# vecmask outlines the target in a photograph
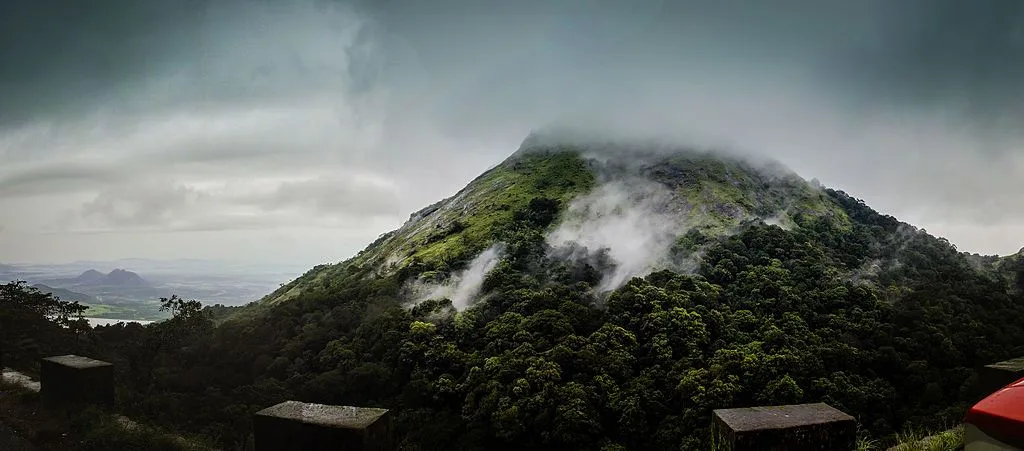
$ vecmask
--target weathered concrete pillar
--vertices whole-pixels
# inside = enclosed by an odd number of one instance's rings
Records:
[[[303,403],[296,401],[287,401],[257,412],[253,417],[255,451],[296,451],[300,450],[365,451],[393,451],[395,447],[393,440],[393,422],[391,413],[385,409]]]
[[[712,426],[712,449],[716,451],[841,451],[854,450],[856,445],[856,422],[854,418],[824,403],[725,409],[714,410]]]
[[[66,355],[42,358],[40,380],[41,388],[40,395],[45,405],[54,406],[76,404],[90,404],[102,406],[112,406],[114,402],[114,383],[113,364],[85,357],[74,355]]]
[[[984,366],[978,373],[977,385],[979,394],[983,397],[995,392],[1004,387],[1024,377],[1024,357],[1022,357]]]

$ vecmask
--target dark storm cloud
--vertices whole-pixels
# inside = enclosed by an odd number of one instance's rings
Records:
[[[342,1],[264,2],[193,0],[179,2],[112,0],[89,3],[53,0],[33,2],[3,2],[0,11],[0,94],[0,115],[5,125],[33,118],[86,112],[100,107],[138,109],[175,105],[188,110],[334,90],[365,92],[379,86],[420,90],[404,69],[450,90],[444,79],[467,85],[441,105],[460,118],[468,110],[496,119],[510,119],[490,106],[511,107],[508,115],[538,113],[555,103],[586,103],[588,97],[627,96],[635,85],[670,74],[682,78],[702,70],[699,66],[717,62],[720,67],[762,71],[762,76],[808,73],[832,79],[816,80],[837,95],[874,102],[894,101],[945,107],[957,102],[969,104],[971,115],[991,116],[1020,106],[1024,65],[1024,3],[1014,0],[967,2],[955,0],[838,1],[682,0],[523,2],[454,1],[424,2],[405,0],[347,3]],[[345,23],[354,10],[373,20],[367,24]],[[336,42],[344,33],[351,33],[351,43]]]
[[[0,71],[0,92],[3,96],[0,118],[5,124],[60,112],[78,112],[92,101],[109,95],[120,85],[174,70],[175,61],[170,57],[188,48],[187,36],[194,28],[196,11],[202,9],[200,2],[137,2],[129,0],[115,0],[96,2],[54,1],[5,1],[0,6]]]
[[[181,2],[111,0],[89,4],[68,1],[6,2],[0,8],[0,94],[0,116],[6,126],[33,118],[83,114],[96,110],[124,112],[125,121],[163,107],[199,111],[224,105],[257,106],[263,101],[389,90],[395,93],[388,115],[394,127],[405,127],[411,114],[449,133],[507,136],[554,121],[619,122],[631,116],[644,123],[693,106],[658,102],[707,101],[687,93],[718,90],[729,83],[748,89],[756,85],[785,85],[785,78],[822,90],[814,94],[871,108],[959,109],[966,119],[1012,125],[1020,106],[1024,64],[1021,52],[1022,3],[1014,0],[964,2],[955,0],[839,1],[682,0],[507,2],[445,0],[427,3],[405,0],[348,3],[343,1],[259,2],[192,0]]]
[[[287,99],[328,87],[341,89],[349,78],[344,67],[346,44],[336,38],[345,31],[337,27],[358,29],[345,21],[344,3],[327,1],[278,2],[229,0],[190,0],[170,2],[151,0],[108,0],[93,2],[47,0],[2,2],[0,8],[0,84],[0,123],[7,126],[42,118],[66,117],[111,110],[130,116],[168,107],[196,111],[228,103],[256,105],[260,99]],[[318,38],[323,44],[319,48],[307,45]]]
[[[414,53],[427,76],[460,68],[463,95],[451,100],[450,107],[460,120],[470,113],[497,119],[526,112],[545,119],[552,111],[575,117],[595,110],[618,119],[629,114],[612,112],[616,104],[622,109],[653,110],[659,94],[670,100],[680,92],[731,85],[744,89],[758,85],[787,86],[802,83],[801,90],[870,112],[881,107],[941,113],[985,126],[994,124],[1015,127],[1024,106],[1024,1],[1002,0],[978,2],[917,0],[813,1],[710,0],[614,2],[516,2],[499,8],[492,3],[449,0],[429,3],[396,0],[385,4],[377,13],[391,37],[391,52],[404,46]]]
[[[994,0],[971,2],[952,0],[894,2],[901,26],[886,30],[885,39],[870,46],[865,46],[845,59],[836,59],[837,67],[848,71],[845,77],[836,75],[851,83],[849,87],[869,101],[890,103],[895,108],[924,109],[939,109],[951,111],[985,129],[992,127],[1017,127],[1024,112],[1024,3],[1016,0]]]

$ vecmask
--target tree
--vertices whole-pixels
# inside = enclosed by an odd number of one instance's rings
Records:
[[[129,361],[129,370],[137,389],[149,392],[152,387],[154,369],[159,358],[167,352],[178,351],[187,340],[212,329],[213,323],[208,310],[204,309],[199,301],[182,299],[173,294],[170,298],[160,298],[160,311],[171,311],[172,318],[146,327],[140,337],[126,353]]]
[[[187,300],[180,298],[175,294],[168,298],[160,298],[161,304],[160,311],[168,311],[172,312],[172,318],[161,325],[171,340],[176,342],[195,333],[207,330],[212,326],[212,321],[198,300]]]
[[[76,302],[64,301],[49,293],[40,292],[37,288],[27,285],[25,281],[18,280],[0,286],[0,369],[4,366],[5,355],[16,350],[13,344],[19,340],[28,339],[40,342],[49,342],[81,331],[85,324],[81,314],[88,308]]]

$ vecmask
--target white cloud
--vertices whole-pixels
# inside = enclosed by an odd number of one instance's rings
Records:
[[[608,255],[616,265],[614,271],[605,275],[599,287],[599,291],[609,291],[619,287],[632,277],[644,275],[659,265],[665,265],[673,241],[687,231],[685,217],[678,211],[673,211],[672,205],[679,203],[664,186],[640,178],[624,178],[605,183],[575,200],[570,206],[562,223],[548,235],[547,241],[557,252],[567,250],[571,246],[581,246],[591,252],[607,249]]]

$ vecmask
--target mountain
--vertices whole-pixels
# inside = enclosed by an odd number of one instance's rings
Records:
[[[84,294],[61,288],[56,288],[48,286],[44,284],[33,284],[32,286],[43,293],[49,293],[60,298],[61,300],[68,301],[72,301],[89,304],[94,304],[98,302],[96,298],[90,295]]]
[[[98,284],[104,285],[121,286],[146,286],[147,282],[136,273],[122,269],[115,269],[107,274]]]
[[[93,269],[89,269],[78,276],[74,278],[55,281],[55,283],[62,284],[98,286],[110,286],[141,287],[148,286],[148,283],[137,274],[133,272],[122,269],[114,269],[110,273],[106,274]]]
[[[712,409],[824,401],[858,418],[863,436],[884,442],[907,428],[938,427],[961,420],[964,407],[977,400],[974,368],[1024,354],[1024,301],[1020,288],[1024,266],[1018,258],[966,254],[944,239],[876,211],[850,195],[804,179],[776,163],[729,154],[635,142],[602,143],[531,136],[514,154],[451,196],[412,214],[406,224],[382,235],[357,255],[338,263],[317,266],[257,302],[235,310],[218,310],[220,325],[159,356],[161,384],[146,385],[147,412],[159,412],[159,421],[196,432],[217,431],[214,440],[225,449],[242,445],[248,431],[231,420],[237,413],[290,398],[332,404],[390,407],[396,414],[396,434],[404,449],[429,450],[553,449],[608,450],[708,449]],[[175,411],[183,398],[203,408]]]
[[[93,269],[89,269],[78,276],[71,281],[75,283],[88,284],[99,284],[105,279],[106,275],[100,272]]]
[[[617,151],[567,146],[554,148],[524,146],[509,159],[474,180],[455,195],[412,214],[403,227],[383,235],[354,258],[335,266],[321,266],[265,298],[266,303],[282,302],[337,275],[343,269],[369,270],[377,277],[390,277],[405,267],[432,277],[468,262],[501,239],[505,227],[516,220],[517,213],[542,215],[534,219],[545,227],[564,212],[565,222],[548,236],[549,243],[574,253],[566,247],[608,248],[620,271],[604,287],[620,286],[627,276],[650,272],[652,265],[672,267],[664,258],[686,256],[672,253],[673,245],[695,247],[697,241],[726,234],[742,224],[753,221],[768,222],[787,229],[798,223],[822,221],[847,229],[850,222],[842,207],[823,191],[776,164],[756,164],[725,155],[693,151],[666,152],[629,150],[630,159],[610,159],[605,153]]]

